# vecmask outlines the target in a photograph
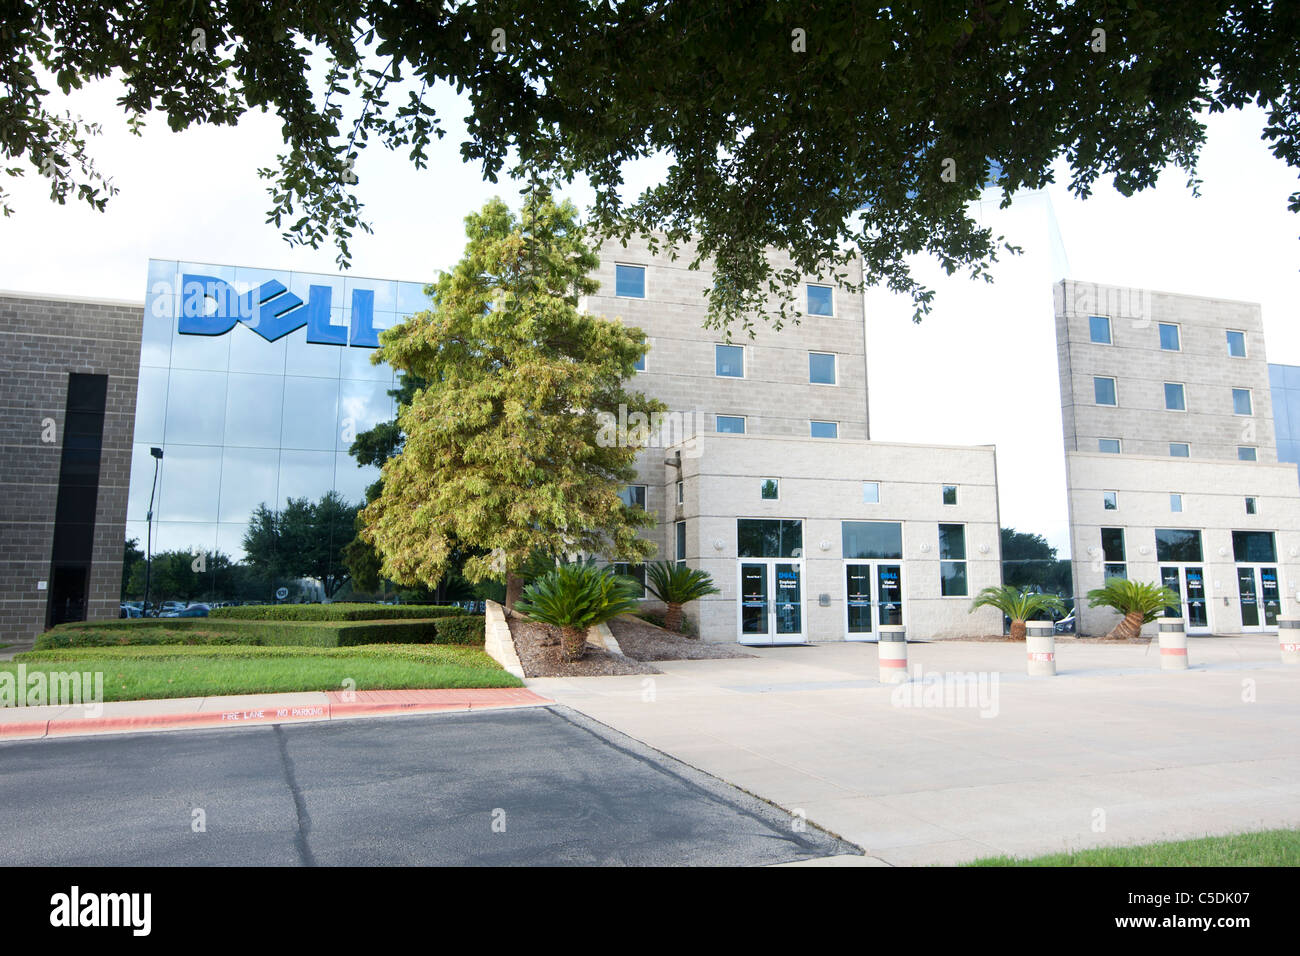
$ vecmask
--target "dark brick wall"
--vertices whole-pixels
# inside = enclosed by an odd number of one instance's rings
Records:
[[[127,502],[130,474],[143,306],[0,293],[0,643],[27,640],[43,630],[49,591],[37,589],[40,581],[48,582],[69,373],[103,374],[109,377],[87,617],[91,619],[117,618]],[[54,442],[43,441],[44,419],[54,421]]]

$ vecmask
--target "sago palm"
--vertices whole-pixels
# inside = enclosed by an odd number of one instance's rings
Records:
[[[1136,582],[1116,577],[1108,580],[1103,587],[1088,592],[1089,607],[1109,607],[1123,615],[1123,619],[1107,634],[1107,638],[1133,639],[1139,636],[1142,626],[1155,620],[1168,608],[1177,608],[1180,604],[1180,598],[1168,588],[1152,583]]]
[[[555,626],[560,629],[562,658],[566,661],[578,661],[585,653],[587,629],[636,608],[639,588],[634,581],[588,563],[560,564],[536,579],[525,588],[514,609],[534,621]]]
[[[707,595],[720,593],[709,574],[703,570],[690,568],[667,561],[660,561],[646,565],[647,589],[666,605],[664,626],[668,631],[681,632],[682,609],[685,604]]]
[[[1059,596],[1052,594],[1035,593],[1027,589],[1017,589],[1009,585],[998,587],[987,587],[980,592],[973,604],[971,610],[986,606],[998,609],[1012,621],[1010,635],[1013,640],[1026,640],[1026,622],[1038,614],[1044,612],[1064,612],[1064,603]]]

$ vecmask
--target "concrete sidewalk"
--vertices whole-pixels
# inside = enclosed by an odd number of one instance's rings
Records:
[[[1161,672],[1157,647],[1057,642],[1058,678],[1027,678],[1023,645],[956,642],[908,645],[913,675],[969,674],[984,681],[985,702],[966,707],[915,682],[902,692],[878,683],[876,647],[851,643],[756,650],[757,659],[661,662],[662,676],[530,679],[529,687],[687,763],[756,794],[863,847],[868,855],[894,865],[952,863],[997,854],[1029,855],[1088,847],[1300,825],[1300,670],[1281,665],[1276,636],[1190,639],[1191,671]]]
[[[517,688],[310,692],[185,698],[104,703],[97,705],[48,706],[0,708],[0,740],[12,740],[179,729],[252,726],[272,724],[325,721],[351,718],[541,706],[551,702],[529,690]]]

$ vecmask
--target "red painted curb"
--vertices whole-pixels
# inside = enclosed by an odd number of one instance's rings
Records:
[[[281,707],[277,706],[149,715],[0,723],[0,738],[28,739],[156,729],[204,727],[328,720],[338,718],[415,713],[461,712],[549,704],[550,700],[525,689],[510,688],[456,689],[326,692],[327,703]]]

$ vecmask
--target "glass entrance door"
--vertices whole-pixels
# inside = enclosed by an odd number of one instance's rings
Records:
[[[853,562],[845,562],[846,609],[846,640],[873,641],[878,640],[878,626],[903,624],[901,577],[901,566],[897,564]]]
[[[802,584],[802,562],[785,560],[750,560],[739,561],[739,632],[739,643],[750,644],[801,643],[804,639],[804,614]]]
[[[1280,592],[1276,566],[1237,566],[1237,574],[1241,619],[1243,630],[1256,631],[1275,629],[1280,608]]]
[[[1203,566],[1164,566],[1160,568],[1162,584],[1179,596],[1180,608],[1166,610],[1165,617],[1182,616],[1186,633],[1206,633],[1210,630],[1208,618],[1208,605]]]

